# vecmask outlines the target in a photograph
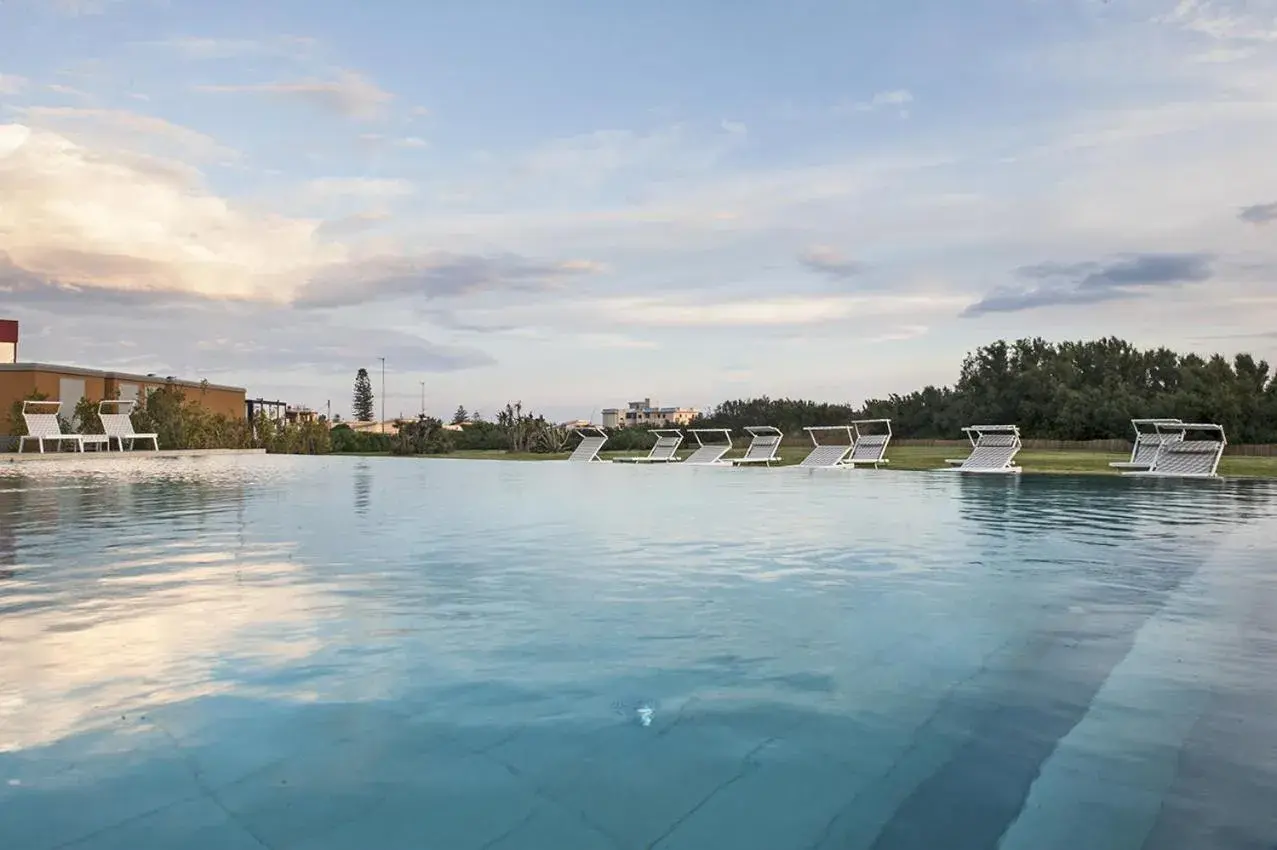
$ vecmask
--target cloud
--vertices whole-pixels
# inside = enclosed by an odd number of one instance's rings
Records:
[[[322,269],[300,294],[296,304],[303,307],[335,307],[382,299],[410,298],[425,299],[444,298],[495,291],[541,291],[561,287],[568,279],[602,270],[598,264],[582,260],[555,262],[534,260],[516,255],[472,256],[441,252],[420,256],[382,256]]]
[[[335,80],[310,79],[292,82],[277,82],[243,85],[205,85],[196,87],[197,91],[216,93],[256,93],[303,101],[351,119],[370,120],[382,116],[387,105],[394,99],[394,95],[382,89],[361,74],[349,70],[339,72]]]
[[[35,2],[59,14],[69,17],[96,15],[104,13],[108,6],[121,2],[121,0],[35,0]]]
[[[385,199],[412,195],[415,191],[413,184],[405,180],[399,179],[357,178],[321,178],[307,182],[305,189],[306,194],[314,198],[355,197],[362,198]]]
[[[27,87],[29,83],[28,79],[22,76],[6,74],[0,74],[0,94],[7,95],[14,95],[22,93]]]
[[[1168,24],[1221,41],[1277,42],[1277,4],[1269,0],[1180,0],[1172,11],[1155,19],[1158,23]]]
[[[1055,306],[1090,304],[1136,297],[1149,290],[1203,282],[1212,278],[1214,256],[1206,253],[1184,254],[1133,254],[1104,264],[1089,262],[1069,264],[1050,263],[1021,267],[1016,274],[1025,281],[1021,284],[1000,288],[964,310],[963,315],[969,317],[998,312],[1012,312]]]
[[[315,240],[316,223],[244,211],[164,170],[141,166],[138,158],[107,155],[89,149],[55,133],[20,125],[0,125],[0,234],[0,249],[11,263],[42,280],[86,290],[98,288],[151,293],[179,293],[211,299],[246,299],[286,302],[315,267],[345,260],[345,250]]]
[[[200,60],[233,59],[248,56],[273,56],[300,57],[310,52],[317,44],[316,40],[308,37],[286,35],[271,39],[239,39],[196,37],[178,37],[139,44],[174,51],[189,59]]]
[[[1252,205],[1242,208],[1238,215],[1239,220],[1258,225],[1263,225],[1277,220],[1277,202]]]
[[[692,302],[657,298],[630,298],[608,299],[583,306],[616,324],[676,327],[770,327],[812,325],[901,314],[907,315],[929,310],[951,308],[959,302],[950,296],[901,295],[842,296],[804,295],[738,300]]]
[[[162,140],[178,146],[184,154],[207,160],[229,160],[238,156],[237,152],[219,143],[210,136],[150,115],[124,110],[75,107],[29,107],[20,111],[25,120],[33,126],[51,128],[63,133],[85,134],[97,141],[109,141],[134,140],[140,137],[150,140]]]
[[[408,149],[423,149],[429,147],[429,143],[424,139],[415,136],[405,137],[388,136],[378,133],[363,133],[358,136],[359,142],[371,148],[377,148],[392,147]]]
[[[827,246],[813,246],[800,253],[798,258],[800,263],[815,272],[823,274],[835,279],[847,279],[860,273],[866,268],[863,264],[847,258],[835,249]]]
[[[930,327],[923,325],[902,325],[893,328],[883,333],[864,340],[867,344],[876,344],[889,342],[906,341],[919,338],[926,335]]]
[[[903,89],[876,92],[869,100],[842,104],[834,110],[838,112],[851,112],[864,113],[873,112],[883,108],[896,107],[903,118],[908,115],[907,107],[915,101],[912,92]]]
[[[385,356],[397,371],[444,373],[493,365],[493,357],[480,349],[433,340],[428,331],[398,329],[391,321],[372,328],[335,316],[315,314],[290,307],[172,297],[154,301],[119,292],[90,292],[87,304],[75,293],[63,291],[25,304],[27,320],[48,330],[56,340],[58,362],[80,363],[98,368],[116,368],[197,377],[253,387],[255,393],[265,392],[287,372],[315,375],[352,372],[375,355]],[[103,316],[109,316],[112,333],[104,335],[101,330]],[[120,339],[137,341],[137,346],[121,346]],[[0,293],[6,278],[0,265]]]
[[[87,99],[91,97],[88,93],[76,88],[70,86],[54,83],[56,84],[48,84],[45,88],[49,91],[66,96]]]
[[[367,210],[333,220],[326,221],[317,229],[317,235],[329,238],[341,236],[348,236],[368,230],[391,218],[391,214],[383,210]]]

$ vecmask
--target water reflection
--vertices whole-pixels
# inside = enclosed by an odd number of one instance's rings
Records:
[[[832,476],[538,464],[254,458],[254,462],[138,468],[113,478],[104,467],[0,478],[0,558],[18,568],[0,591],[0,847],[180,846],[550,848],[1137,847],[1248,847],[1276,839],[1272,750],[1277,744],[1277,589],[1269,534],[1277,494],[1268,486],[1193,488],[1074,478],[974,478],[900,473]],[[652,706],[650,727],[615,706]],[[366,524],[373,488],[380,494],[375,530]]]
[[[369,509],[372,480],[372,473],[368,461],[361,460],[356,462],[353,468],[354,505],[355,513],[362,517],[366,517]]]

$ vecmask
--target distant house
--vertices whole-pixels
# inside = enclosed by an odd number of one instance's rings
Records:
[[[365,433],[382,433],[393,436],[398,434],[400,422],[405,420],[394,419],[383,422],[372,421],[366,422],[351,420],[338,423],[332,423],[334,427],[338,425],[344,425],[354,431]]]
[[[639,401],[629,402],[626,408],[607,408],[602,411],[603,428],[618,428],[644,426],[655,427],[686,426],[699,414],[695,408],[673,407],[653,407],[650,397]]]

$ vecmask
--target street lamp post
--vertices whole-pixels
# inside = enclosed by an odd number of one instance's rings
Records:
[[[385,413],[385,357],[380,357],[381,365],[381,413],[379,427],[379,432],[384,433]]]

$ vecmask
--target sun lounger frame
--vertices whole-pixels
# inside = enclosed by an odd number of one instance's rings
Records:
[[[22,414],[28,433],[19,438],[18,452],[23,453],[25,444],[29,441],[36,441],[40,453],[45,453],[44,442],[51,442],[59,446],[64,443],[72,443],[78,451],[83,453],[90,447],[99,450],[109,445],[106,435],[86,434],[68,434],[61,431],[57,410],[50,412],[37,412],[31,408],[43,405],[61,407],[61,402],[56,400],[28,400],[23,401]]]
[[[864,419],[851,422],[854,436],[853,448],[841,463],[845,466],[854,467],[862,465],[878,468],[881,464],[890,462],[885,458],[885,452],[893,434],[890,419]],[[880,431],[885,427],[885,434]]]
[[[1144,418],[1130,420],[1136,435],[1130,459],[1126,461],[1111,462],[1109,466],[1116,469],[1129,470],[1147,470],[1151,468],[1158,451],[1164,442],[1183,439],[1183,430],[1177,427],[1183,424],[1181,420],[1174,418]]]
[[[675,429],[652,429],[650,433],[655,434],[658,438],[647,456],[614,458],[613,462],[624,463],[668,463],[679,462],[677,452],[684,440],[684,436],[681,430]]]
[[[1178,433],[1178,438],[1166,440],[1160,445],[1151,465],[1147,470],[1127,471],[1123,475],[1152,477],[1201,478],[1215,478],[1227,441],[1223,427],[1214,423],[1178,423],[1155,425],[1157,429],[1172,434]]]
[[[137,401],[127,400],[103,400],[99,402],[98,413],[107,441],[107,449],[110,450],[112,440],[116,441],[120,451],[125,451],[125,441],[128,441],[130,451],[137,441],[151,442],[155,451],[159,451],[157,433],[140,433],[135,431],[130,415]],[[116,406],[114,412],[109,410],[109,406]]]
[[[744,430],[751,435],[751,441],[743,457],[729,460],[732,465],[743,465],[762,464],[768,466],[780,460],[776,455],[784,435],[781,430],[773,426],[746,426]]]
[[[724,466],[730,464],[721,459],[734,448],[730,429],[722,428],[701,428],[699,429],[688,429],[687,433],[691,434],[698,444],[697,450],[681,462],[685,465],[715,465]],[[701,436],[704,434],[722,434],[726,443],[708,442]]]
[[[1018,425],[975,425],[962,428],[972,446],[972,453],[965,459],[945,459],[950,469],[957,472],[983,474],[1017,474],[1023,470],[1014,464],[1013,460],[1020,450],[1022,443]],[[992,438],[987,443],[985,438]]]
[[[595,426],[586,426],[572,429],[581,437],[581,441],[575,448],[567,460],[573,462],[603,462],[597,455],[608,440],[608,435],[602,428]]]
[[[842,466],[842,461],[853,451],[856,439],[854,425],[805,426],[804,430],[808,432],[813,444],[812,450],[798,465],[799,467],[816,468],[838,468]],[[846,433],[848,441],[846,444],[830,443],[821,443],[817,435],[820,433],[841,431]]]

